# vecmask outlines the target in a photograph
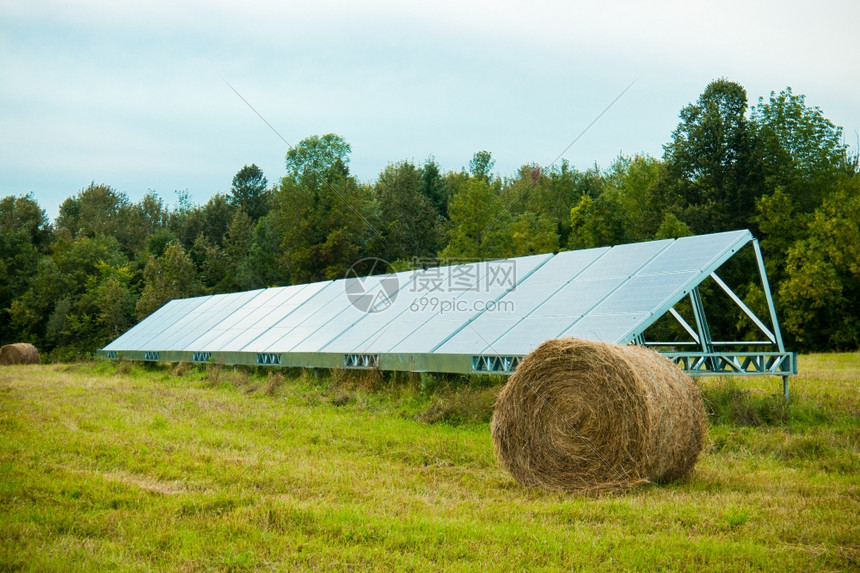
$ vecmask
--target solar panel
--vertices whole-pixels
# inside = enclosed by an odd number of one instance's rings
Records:
[[[277,309],[284,309],[284,305],[295,295],[305,288],[305,284],[296,286],[266,289],[261,294],[245,304],[238,311],[218,325],[215,336],[208,342],[202,337],[194,341],[193,346],[210,348],[214,351],[238,350],[264,331],[267,321],[276,321],[284,317],[277,314]]]
[[[375,360],[388,356],[397,367],[463,356],[468,360],[455,366],[485,364],[475,358],[486,355],[523,356],[547,339],[565,335],[621,343],[633,340],[745,244],[753,240],[748,230],[715,234],[482,262],[470,262],[366,278],[354,278],[171,301],[103,349],[115,352],[191,352],[245,363],[261,353],[273,356],[302,355],[302,364],[332,364],[330,356],[373,355]]]
[[[148,350],[160,344],[160,336],[169,330],[177,321],[181,320],[189,313],[212,298],[210,295],[196,298],[171,300],[137,325],[107,346],[105,350]]]
[[[512,260],[494,261],[469,265],[469,280],[461,283],[460,288],[438,296],[435,304],[428,305],[435,311],[425,318],[422,316],[421,324],[400,342],[390,348],[387,352],[430,352],[439,347],[466,325],[487,312],[489,308],[501,308],[494,305],[507,293],[515,291],[522,282],[530,280],[534,271],[551,259],[551,255],[538,255]],[[479,353],[484,345],[468,345],[461,343],[459,351],[465,353]]]

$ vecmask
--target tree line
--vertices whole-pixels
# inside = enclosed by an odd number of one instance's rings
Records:
[[[0,342],[32,341],[56,360],[71,360],[92,353],[173,298],[339,278],[362,257],[380,257],[402,270],[426,261],[500,258],[748,228],[760,239],[785,336],[791,348],[802,351],[856,349],[860,344],[860,179],[857,156],[843,140],[842,130],[788,87],[750,106],[743,86],[721,78],[710,83],[696,101],[684,107],[661,159],[647,155],[621,156],[608,168],[576,169],[565,161],[548,168],[526,163],[513,176],[496,176],[491,152],[477,151],[466,168],[445,172],[432,157],[421,164],[406,160],[388,165],[373,182],[360,182],[349,170],[350,145],[335,134],[307,137],[286,154],[286,173],[272,186],[257,165],[245,165],[234,175],[229,193],[217,193],[203,205],[192,204],[184,192],[172,208],[153,192],[134,203],[122,192],[95,182],[64,201],[52,223],[32,195],[3,197],[0,207]],[[734,273],[733,284],[753,309],[766,315],[764,293],[752,276]],[[742,314],[729,312],[717,318],[721,328],[740,333],[746,320]]]

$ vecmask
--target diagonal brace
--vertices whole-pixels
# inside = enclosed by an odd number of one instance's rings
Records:
[[[732,290],[726,283],[719,278],[715,272],[711,272],[710,276],[728,295],[740,308],[760,329],[768,338],[772,343],[776,344],[776,336]]]
[[[672,315],[678,322],[691,336],[697,344],[700,343],[700,339],[698,335],[692,327],[687,322],[677,311],[674,307],[670,307],[669,311]]]

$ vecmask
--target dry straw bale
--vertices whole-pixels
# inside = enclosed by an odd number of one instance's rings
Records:
[[[497,459],[524,486],[567,491],[623,489],[649,481],[668,481],[684,477],[693,467],[702,448],[707,429],[705,409],[700,392],[692,380],[667,359],[648,349],[567,338],[546,341],[524,359],[497,398],[491,428]]]
[[[5,345],[0,348],[0,365],[35,364],[40,364],[40,359],[38,351],[32,344],[26,343],[17,343],[13,344]]]

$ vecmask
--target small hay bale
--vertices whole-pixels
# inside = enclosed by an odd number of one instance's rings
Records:
[[[667,359],[648,349],[567,338],[547,341],[525,357],[509,380],[496,401],[491,428],[497,459],[523,486],[565,491],[596,491],[628,488],[648,481],[663,482],[682,478],[691,471],[702,448],[707,429],[706,414],[700,391],[691,379]]]
[[[15,343],[0,347],[0,365],[37,364],[41,363],[38,351],[32,344],[26,343]]]

